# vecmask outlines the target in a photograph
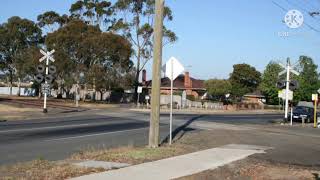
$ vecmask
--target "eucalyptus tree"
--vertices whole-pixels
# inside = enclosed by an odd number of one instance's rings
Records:
[[[78,20],[74,20],[56,31],[52,33],[49,33],[46,39],[46,44],[49,49],[55,49],[56,51],[55,58],[56,56],[56,63],[58,71],[58,75],[63,79],[67,78],[69,83],[68,89],[70,89],[72,85],[78,81],[82,72],[85,75],[86,83],[91,84],[95,90],[98,88],[108,89],[110,82],[108,73],[112,70],[118,70],[115,72],[124,74],[131,69],[132,63],[130,59],[132,50],[130,42],[121,36],[111,33],[102,32],[97,26],[88,25],[82,21]],[[101,76],[103,72],[107,76]],[[115,82],[120,79],[114,78]],[[121,68],[117,68],[119,65]]]
[[[68,15],[65,14],[61,16],[57,13],[53,11],[47,11],[42,14],[38,15],[37,18],[38,24],[40,28],[45,28],[43,29],[47,32],[52,32],[58,29],[67,23],[69,20],[70,19]]]
[[[100,92],[100,94],[107,90],[111,90],[115,88],[122,88],[125,86],[122,82],[133,69],[133,63],[130,59],[132,52],[131,46],[130,42],[121,36],[111,33],[104,32],[98,35],[90,37],[84,40],[83,45],[85,48],[83,52],[83,57],[86,57],[85,63],[88,70],[88,82],[94,85],[94,89]]]
[[[102,0],[79,0],[72,4],[69,10],[71,14],[72,19],[73,18],[80,19],[87,23],[88,24],[96,26],[97,25],[102,29],[107,30],[109,25],[113,20],[112,16],[113,14],[112,6],[111,2]]]
[[[80,72],[84,71],[85,57],[82,56],[84,48],[82,44],[84,40],[88,37],[101,33],[100,29],[93,26],[89,26],[83,22],[79,20],[74,20],[64,26],[53,32],[48,34],[46,38],[45,44],[48,49],[56,49],[55,56],[56,61],[55,64],[57,68],[57,78],[61,80],[60,83],[61,88],[68,94],[72,86],[79,78]]]
[[[9,74],[10,88],[10,95],[12,95],[12,85],[15,75],[17,75],[18,81],[25,75],[23,68],[26,66],[20,66],[21,62],[23,59],[22,55],[32,47],[37,46],[42,40],[42,31],[33,21],[15,16],[8,19],[8,21],[0,25],[0,58],[1,70]]]
[[[118,32],[128,39],[134,47],[134,55],[136,62],[136,70],[135,81],[136,86],[138,85],[140,72],[143,70],[147,62],[152,58],[153,44],[153,33],[154,31],[153,27],[154,23],[155,7],[155,0],[119,0],[113,5],[114,12],[119,19],[110,27],[110,30]],[[164,36],[164,45],[172,43],[177,41],[177,37],[175,33],[163,26]],[[164,10],[164,14],[163,21],[172,21],[173,17],[171,9],[167,6],[165,6]]]

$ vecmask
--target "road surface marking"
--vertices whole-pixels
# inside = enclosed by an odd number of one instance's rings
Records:
[[[41,130],[46,129],[54,129],[68,127],[72,127],[87,126],[92,125],[94,124],[90,124],[86,123],[86,124],[69,125],[60,126],[44,127],[34,128],[22,129],[18,129],[10,130],[0,131],[0,133],[16,132],[23,131]]]
[[[117,131],[109,132],[101,133],[91,134],[78,136],[74,136],[70,137],[60,138],[45,140],[46,141],[56,141],[65,140],[72,139],[81,138],[95,136],[105,135],[109,134],[113,134],[125,132],[136,131],[136,130],[149,129],[149,127],[143,127],[145,128],[141,128],[126,130]]]
[[[10,130],[0,131],[0,134],[3,133],[15,132],[26,131],[40,130],[47,129],[54,129],[63,128],[76,127],[87,126],[104,125],[113,125],[119,123],[115,121],[108,121],[108,124],[105,123],[107,122],[100,123],[102,122],[96,123],[88,123],[72,125],[55,126],[51,126],[35,128],[16,129]]]

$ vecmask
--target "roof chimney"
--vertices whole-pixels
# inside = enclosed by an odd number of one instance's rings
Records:
[[[144,68],[142,71],[142,84],[145,85],[146,81],[146,75],[147,77],[146,71]]]
[[[190,78],[189,72],[186,71],[184,77],[184,87],[187,88],[192,88],[192,82]]]

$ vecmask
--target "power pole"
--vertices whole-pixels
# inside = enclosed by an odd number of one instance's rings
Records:
[[[153,69],[152,76],[152,80],[151,103],[151,114],[149,134],[149,147],[154,148],[158,147],[159,143],[159,131],[160,109],[160,84],[161,80],[162,48],[163,25],[163,22],[164,0],[156,0],[155,3],[155,15],[154,38],[154,46],[153,53],[154,57],[152,71]]]

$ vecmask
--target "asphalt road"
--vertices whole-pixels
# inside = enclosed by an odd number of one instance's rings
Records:
[[[58,160],[63,159],[69,156],[73,153],[86,149],[105,147],[105,148],[133,145],[146,145],[148,141],[149,114],[145,113],[129,112],[124,110],[112,112],[86,112],[80,115],[76,113],[70,117],[65,117],[47,118],[23,121],[0,122],[0,164],[7,164],[41,158],[52,160]],[[281,116],[273,114],[259,115],[236,114],[228,115],[210,115],[188,114],[176,114],[174,117],[174,128],[185,127],[191,124],[195,121],[212,122],[219,122],[244,125],[249,124],[268,124],[270,121],[279,119]],[[162,141],[168,134],[168,130],[169,114],[161,115],[160,133]]]

